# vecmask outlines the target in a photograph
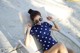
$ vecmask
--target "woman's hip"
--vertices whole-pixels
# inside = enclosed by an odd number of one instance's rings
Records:
[[[61,43],[56,42],[58,43],[55,43],[54,46],[53,44],[51,48],[45,51],[44,52],[44,53],[48,53],[50,51],[54,48],[59,47],[57,46]]]

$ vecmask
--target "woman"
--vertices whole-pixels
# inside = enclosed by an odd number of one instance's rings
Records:
[[[34,25],[28,24],[28,31],[27,38],[27,42],[26,46],[30,45],[29,44],[28,39],[29,41],[29,35],[33,35],[32,36],[34,35],[41,44],[43,47],[43,49],[44,53],[68,53],[67,49],[64,44],[58,42],[54,40],[50,34],[52,32],[49,30],[53,29],[51,30],[59,31],[60,29],[60,27],[53,21],[52,17],[48,16],[50,17],[47,17],[48,20],[54,23],[54,26],[53,26],[47,22],[42,22],[42,20],[40,12],[35,10],[30,9],[28,12],[30,15],[30,17],[33,23],[33,24]]]

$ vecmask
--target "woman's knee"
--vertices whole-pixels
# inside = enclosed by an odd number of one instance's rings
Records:
[[[62,43],[59,43],[59,49],[61,53],[68,53],[66,46]]]
[[[59,47],[65,47],[65,45],[64,44],[60,42],[59,45]]]

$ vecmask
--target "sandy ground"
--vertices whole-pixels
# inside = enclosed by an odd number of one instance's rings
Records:
[[[22,40],[24,39],[24,34],[23,30],[24,32],[23,27],[23,21],[22,23],[21,19],[18,14],[20,13],[18,12],[29,11],[27,10],[31,8],[33,9],[37,9],[41,12],[43,17],[45,17],[49,15],[53,16],[53,18],[58,22],[56,23],[60,23],[61,29],[65,31],[65,32],[69,34],[73,37],[79,42],[80,42],[80,2],[70,2],[62,0],[53,0],[55,1],[51,0],[43,0],[45,1],[39,0],[0,0],[0,32],[1,30],[8,39],[13,47],[15,47],[17,44],[19,39]],[[64,41],[65,37],[63,38],[58,37],[60,36],[55,36],[58,38],[63,40],[61,42],[69,41],[71,41],[67,39],[65,40]],[[78,51],[75,51],[78,53],[80,49],[78,47]],[[59,35],[61,34],[56,34],[56,32],[54,32],[54,34]]]

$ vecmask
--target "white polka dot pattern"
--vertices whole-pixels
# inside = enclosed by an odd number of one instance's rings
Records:
[[[38,41],[41,42],[42,46],[43,46],[43,50],[47,50],[52,47],[52,45],[56,44],[56,42],[50,35],[51,30],[49,29],[53,26],[49,24],[50,23],[44,22],[42,23],[40,24],[42,25],[36,25],[31,28],[30,34],[37,34],[34,36],[36,36]]]

